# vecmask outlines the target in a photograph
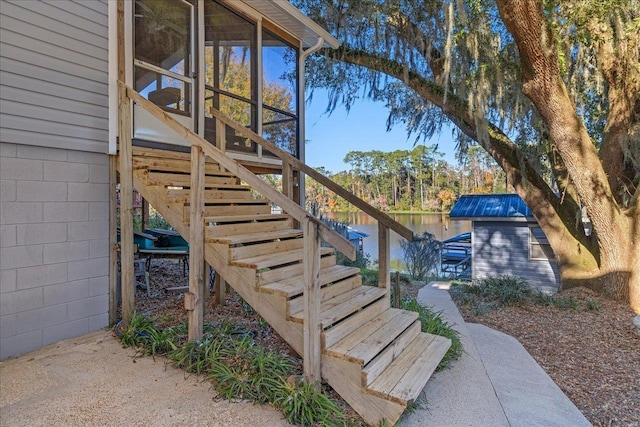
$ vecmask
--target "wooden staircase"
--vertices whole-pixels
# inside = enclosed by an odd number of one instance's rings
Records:
[[[317,332],[319,339],[318,364],[323,378],[371,425],[379,425],[385,420],[391,426],[399,419],[407,404],[416,399],[450,346],[449,339],[421,332],[418,314],[390,307],[388,287],[363,286],[359,269],[336,264],[335,250],[326,246],[312,251],[305,228],[311,220],[301,215],[298,207],[289,205],[296,213],[271,214],[271,200],[259,197],[231,171],[234,165],[223,158],[224,166],[208,157],[204,163],[203,186],[198,192],[204,197],[203,223],[194,226],[204,228],[204,257],[207,263],[248,303],[302,356],[312,358],[314,353],[309,351],[309,336]],[[187,240],[193,235],[192,176],[193,166],[190,154],[133,146],[130,172],[133,186]],[[309,264],[315,265],[317,275],[312,280],[319,310],[310,309]],[[236,169],[239,174],[251,179],[246,170]],[[314,252],[320,260],[314,261],[308,252]],[[315,241],[319,244],[321,232],[316,231]],[[195,260],[190,266],[203,265],[202,261]],[[193,310],[192,304],[185,299],[186,308]],[[295,226],[303,218],[307,225]],[[273,194],[263,187],[261,192]],[[119,162],[121,172],[125,163]]]
[[[416,313],[391,308],[387,289],[362,285],[359,268],[337,265],[334,249],[322,247],[320,265],[322,348],[322,373],[327,382],[371,424],[378,424],[383,418],[394,423],[408,404],[417,397],[449,347],[449,339],[420,332],[420,325]],[[205,259],[299,354],[303,353],[303,324],[305,317],[303,295],[303,246],[302,231],[293,227],[291,216],[284,214],[272,214],[268,199],[256,198],[250,188],[212,162],[207,162],[205,174]],[[189,204],[190,162],[188,154],[133,147],[134,188],[165,217],[182,236],[189,236]]]

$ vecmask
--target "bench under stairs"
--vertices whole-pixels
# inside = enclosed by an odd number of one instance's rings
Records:
[[[359,269],[336,264],[335,249],[321,246],[317,252],[319,260],[315,282],[320,300],[316,323],[320,339],[318,363],[322,378],[337,392],[371,425],[380,425],[385,419],[389,426],[394,424],[409,403],[416,399],[450,346],[449,339],[421,332],[418,314],[390,307],[389,288],[363,285]],[[304,357],[308,330],[304,323],[315,316],[308,314],[304,297],[310,259],[302,225],[284,209],[282,214],[271,214],[272,200],[264,198],[231,171],[230,162],[224,167],[207,156],[204,164],[202,225],[204,241],[204,260],[286,340],[297,353]],[[192,156],[188,153],[130,146],[132,185],[185,239],[189,240],[192,214]]]

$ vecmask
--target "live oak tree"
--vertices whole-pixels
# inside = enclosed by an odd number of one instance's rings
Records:
[[[629,302],[637,313],[640,309],[640,0],[295,0],[296,4],[343,42],[339,50],[323,50],[307,67],[310,86],[329,88],[331,109],[340,102],[348,106],[361,96],[385,102],[390,112],[387,125],[404,124],[410,134],[425,138],[436,134],[447,119],[456,126],[459,148],[464,150],[470,140],[476,141],[499,163],[512,187],[524,199],[545,232],[557,260],[563,286],[587,285]],[[587,236],[581,220],[583,213],[590,219],[594,231]]]

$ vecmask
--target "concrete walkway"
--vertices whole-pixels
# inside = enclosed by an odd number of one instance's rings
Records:
[[[88,426],[288,426],[280,413],[271,407],[256,405],[247,402],[233,403],[217,400],[208,383],[193,377],[185,378],[184,372],[166,365],[162,359],[143,358],[134,360],[132,349],[122,349],[109,330],[65,340],[28,354],[0,363],[0,426],[49,426],[53,425]],[[590,426],[589,422],[514,338],[481,325],[465,323],[447,291],[449,283],[430,283],[419,292],[420,302],[442,312],[443,317],[460,332],[465,352],[451,367],[434,375],[425,388],[427,404],[401,419],[401,427],[498,426]]]
[[[426,404],[411,414],[406,414],[400,423],[401,427],[456,426],[543,426],[547,427],[590,426],[589,422],[515,338],[479,324],[466,323],[448,294],[449,282],[431,282],[420,291],[418,299],[422,304],[431,307],[437,312],[442,312],[442,316],[460,332],[464,348],[464,354],[447,369],[434,375],[425,388]]]

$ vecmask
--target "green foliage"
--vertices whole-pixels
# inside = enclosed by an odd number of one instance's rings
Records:
[[[124,328],[120,322],[115,327],[116,333],[120,339],[123,347],[137,347],[137,355],[149,355],[153,356],[163,354],[174,350],[185,340],[184,329],[180,327],[172,328],[158,328],[157,324],[157,320],[149,317],[145,314],[140,314],[134,313],[128,327]]]
[[[323,393],[315,390],[315,385],[297,381],[292,384],[287,379],[293,378],[294,368],[293,360],[288,356],[272,351],[268,351],[254,343],[252,335],[244,326],[226,319],[220,322],[204,324],[203,339],[186,342],[186,327],[182,324],[173,328],[159,328],[157,320],[144,315],[135,314],[132,318],[129,327],[116,329],[123,345],[137,347],[139,355],[164,355],[177,367],[183,369],[190,374],[205,375],[218,393],[224,400],[243,399],[250,399],[258,403],[271,403],[282,412],[289,422],[305,426],[346,426],[346,417],[339,407]]]
[[[601,304],[597,301],[590,298],[587,298],[586,301],[586,305],[587,309],[591,311],[595,311],[599,312],[601,309]]]
[[[377,269],[361,269],[361,274],[363,282],[364,285],[373,286],[377,286],[379,278],[379,270]]]
[[[439,365],[437,369],[443,369],[452,361],[458,359],[462,353],[463,349],[462,343],[460,339],[459,334],[452,326],[441,317],[441,312],[435,313],[430,309],[419,304],[415,298],[411,297],[404,297],[401,302],[401,308],[405,310],[416,312],[421,323],[421,328],[422,332],[429,333],[449,338],[452,342],[451,346]]]
[[[535,304],[543,306],[551,306],[561,309],[580,309],[580,302],[572,296],[556,295],[551,295],[533,290],[524,278],[512,276],[499,276],[480,280],[472,284],[458,283],[452,283],[450,294],[458,306],[469,308],[474,315],[486,314],[501,307],[516,306],[525,306],[529,304]],[[585,304],[586,310],[599,311],[600,305],[596,300],[586,299]]]
[[[360,251],[356,251],[356,260],[352,261],[340,252],[336,252],[336,260],[337,264],[347,266],[358,267],[356,268],[364,269],[368,268],[371,264],[371,256],[367,253]]]
[[[344,414],[336,404],[316,388],[320,388],[317,383],[307,383],[303,381],[295,380],[293,381],[285,381],[279,389],[274,405],[280,409],[289,423],[302,426],[346,426],[346,418]]]

